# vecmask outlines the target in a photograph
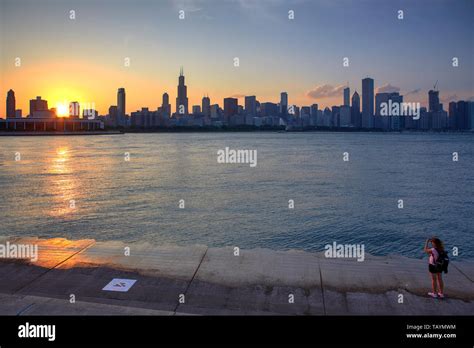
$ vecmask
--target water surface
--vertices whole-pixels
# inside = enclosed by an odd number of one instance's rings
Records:
[[[474,174],[474,135],[464,134],[298,133],[183,133],[179,134],[131,134],[110,136],[32,137],[0,137],[0,235],[34,235],[43,237],[90,238],[101,240],[145,241],[155,244],[203,244],[211,246],[238,246],[242,248],[299,249],[319,252],[327,243],[364,243],[366,251],[378,255],[396,253],[414,257],[422,257],[421,249],[426,237],[435,234],[446,240],[447,247],[457,246],[460,251],[459,258],[473,259]],[[217,150],[227,147],[238,149],[257,149],[258,163],[256,169],[246,165],[217,164]],[[452,152],[459,152],[459,162],[452,162]],[[349,162],[343,162],[343,152],[349,152]],[[404,199],[404,209],[398,209],[398,199]],[[288,209],[289,199],[295,201],[295,209]],[[185,209],[178,209],[181,198],[185,200]],[[21,154],[21,161],[15,161],[15,153]],[[130,161],[125,160],[125,152],[130,153]],[[76,208],[70,207],[73,200]]]

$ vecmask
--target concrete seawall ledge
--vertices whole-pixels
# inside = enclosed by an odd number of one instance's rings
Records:
[[[444,275],[446,300],[429,299],[426,294],[430,289],[427,261],[392,255],[383,257],[367,255],[362,263],[352,259],[328,259],[321,253],[311,253],[300,251],[276,251],[265,249],[240,250],[240,255],[235,257],[233,247],[211,248],[201,245],[186,246],[166,245],[157,246],[142,242],[126,243],[118,241],[70,240],[60,238],[12,237],[0,237],[0,243],[37,245],[39,254],[36,262],[0,258],[0,315],[94,315],[98,314],[151,315],[201,314],[206,315],[442,315],[471,315],[474,311],[474,262],[452,260],[448,274]],[[101,289],[114,278],[136,279],[137,283],[127,292],[108,292]],[[69,301],[71,293],[77,299],[73,305]],[[185,303],[179,303],[179,295],[184,295]]]

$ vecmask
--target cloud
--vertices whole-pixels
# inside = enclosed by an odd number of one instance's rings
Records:
[[[306,93],[306,96],[312,98],[312,99],[325,98],[333,97],[337,96],[341,96],[343,92],[343,89],[347,86],[343,85],[337,86],[335,87],[331,85],[325,84],[323,85],[318,85]]]
[[[407,96],[416,94],[420,93],[421,89],[419,88],[416,89],[411,91],[406,92],[404,95]]]
[[[400,88],[395,86],[393,86],[389,84],[386,84],[377,88],[377,93],[389,93],[400,92]]]
[[[198,12],[202,10],[202,6],[198,6],[202,4],[202,2],[201,1],[193,0],[173,0],[172,2],[176,9],[180,10],[184,10],[186,12]]]
[[[441,100],[441,102],[446,104],[453,101],[458,101],[459,99],[459,98],[456,94],[452,94],[454,95],[450,95],[445,97],[440,98]]]
[[[205,8],[208,4],[205,0],[171,0],[172,4],[176,11],[184,10],[186,15],[190,14],[197,18],[208,20],[212,20],[213,18]]]
[[[265,0],[234,0],[238,7],[242,11],[246,14],[258,19],[259,21],[264,20],[275,21],[279,21],[283,19],[288,20],[285,14],[286,12],[281,11],[281,7],[285,5],[285,1],[286,0],[271,0],[273,1]],[[286,6],[290,5],[288,2]]]

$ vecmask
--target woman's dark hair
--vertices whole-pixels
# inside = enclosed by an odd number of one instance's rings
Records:
[[[433,237],[431,241],[432,241],[433,246],[438,250],[444,252],[444,245],[442,241],[438,238]]]

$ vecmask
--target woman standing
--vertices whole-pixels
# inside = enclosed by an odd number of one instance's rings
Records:
[[[425,245],[424,250],[429,256],[429,271],[431,276],[432,284],[432,292],[429,292],[428,295],[433,298],[444,298],[444,292],[443,294],[444,286],[442,275],[443,271],[447,272],[447,265],[444,267],[441,259],[444,259],[446,254],[444,248],[443,242],[439,239],[435,237],[431,239],[427,239]],[[430,248],[429,243],[432,243]]]

